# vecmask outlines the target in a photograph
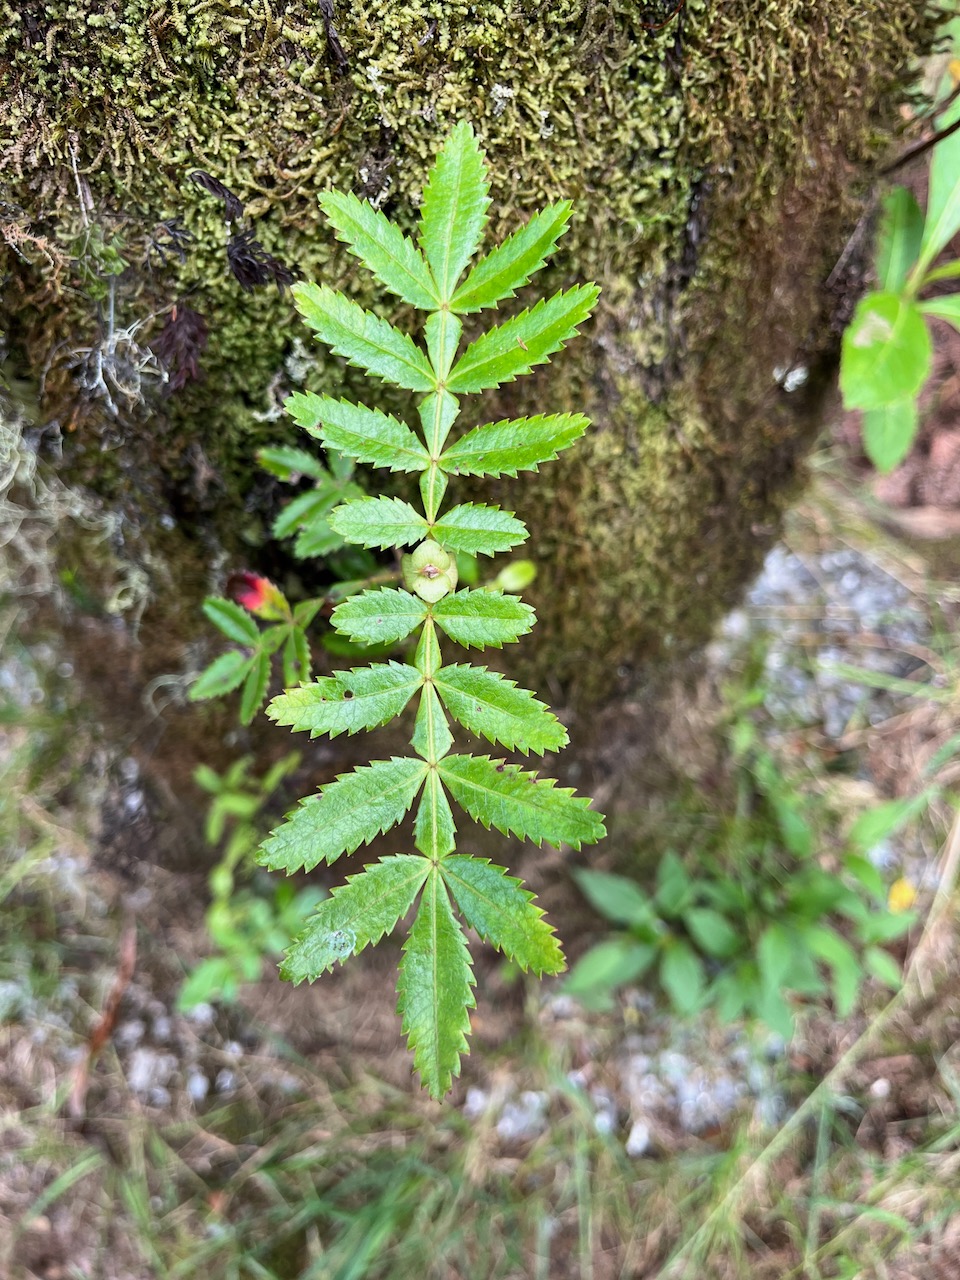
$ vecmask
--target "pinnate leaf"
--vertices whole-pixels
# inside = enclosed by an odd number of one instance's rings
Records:
[[[244,680],[256,659],[239,650],[232,650],[221,655],[203,671],[189,690],[190,701],[198,701],[223,695],[238,687]]]
[[[427,521],[410,504],[400,499],[381,496],[355,500],[338,506],[330,517],[330,525],[345,541],[371,548],[401,547],[423,540],[427,535]]]
[[[436,870],[432,869],[422,895],[418,912],[404,948],[398,983],[398,1009],[422,1084],[435,1099],[441,1099],[460,1070],[460,1054],[467,1051],[467,1036],[470,1029],[468,1009],[476,1006],[472,988],[474,982],[466,940],[452,910],[446,890]]]
[[[536,975],[560,973],[565,966],[564,958],[552,926],[545,920],[543,910],[534,905],[534,895],[523,887],[520,880],[509,875],[505,868],[492,864],[486,859],[454,854],[443,861],[440,872],[469,926],[526,972],[532,970]]]
[[[352,733],[382,725],[399,715],[423,681],[421,673],[411,666],[391,661],[319,678],[309,685],[291,689],[273,699],[268,709],[270,718],[297,731],[309,731],[312,739],[326,733],[333,737],[343,732]]]
[[[464,589],[441,599],[433,608],[433,615],[437,624],[451,639],[465,647],[501,647],[505,643],[514,641],[531,630],[535,620],[534,609],[515,597],[492,591]]]
[[[221,597],[209,597],[204,601],[203,608],[204,615],[229,639],[243,645],[257,645],[260,633],[256,623],[249,613],[236,603]]]
[[[565,843],[579,849],[583,843],[594,843],[606,833],[601,815],[589,809],[589,799],[575,796],[572,789],[558,788],[554,780],[538,778],[535,773],[522,771],[518,766],[481,757],[456,755],[445,758],[438,766],[439,775],[452,796],[474,819],[488,828],[493,826],[505,834],[529,838],[539,845],[544,842],[557,847]]]
[[[316,795],[306,798],[282,826],[275,830],[261,846],[259,861],[270,869],[288,871],[311,870],[323,860],[330,864],[345,853],[349,853],[399,822],[410,807],[426,773],[426,766],[417,759],[393,757],[390,761],[378,761],[341,776]]]
[[[440,459],[440,465],[454,474],[515,476],[519,470],[538,471],[539,464],[556,458],[559,452],[576,442],[590,424],[590,420],[583,414],[559,414],[509,420],[482,425],[470,431],[444,452]]]
[[[382,380],[413,391],[428,391],[434,389],[435,379],[426,356],[409,336],[396,329],[386,321],[326,286],[299,283],[292,290],[298,309],[320,339],[351,364],[364,369]]]
[[[439,303],[439,295],[432,275],[418,248],[384,213],[350,193],[329,190],[319,197],[320,206],[336,230],[339,239],[347,244],[350,249],[391,292],[414,307],[429,311]]]
[[[489,203],[485,163],[471,125],[464,121],[456,126],[443,146],[428,177],[421,206],[420,243],[439,289],[441,302],[449,301],[460,275],[479,245]]]
[[[431,536],[446,549],[475,554],[493,555],[510,549],[526,540],[528,533],[525,525],[511,513],[503,511],[498,507],[481,504],[466,503],[453,508],[440,517],[431,528]]]
[[[533,367],[548,360],[550,355],[561,349],[588,317],[599,294],[596,285],[580,285],[560,293],[483,334],[468,347],[453,369],[447,382],[448,389],[454,393],[473,392],[498,386],[527,372]]]
[[[288,407],[296,400],[294,417],[302,427],[323,441],[325,445],[362,463],[395,471],[419,471],[429,466],[429,455],[415,434],[409,428],[394,417],[372,408],[314,393],[297,393],[287,401]]]
[[[345,884],[333,889],[330,897],[321,902],[301,933],[288,949],[280,970],[281,976],[298,984],[304,980],[313,981],[336,963],[376,942],[395,926],[411,907],[430,870],[430,862],[418,855],[395,855],[371,864],[361,873],[348,877]]]
[[[561,201],[532,216],[526,225],[510,235],[475,265],[452,299],[451,308],[454,312],[467,313],[493,306],[502,299],[514,296],[515,290],[525,284],[542,267],[566,229],[572,207],[570,201]]]
[[[454,665],[441,668],[435,678],[435,687],[450,714],[470,731],[508,748],[541,754],[562,749],[569,740],[566,731],[554,715],[530,691],[517,687],[515,683],[483,667]]]
[[[331,620],[336,630],[358,643],[373,644],[387,644],[396,643],[405,638],[423,622],[427,613],[427,605],[416,596],[401,589],[384,588],[376,590],[369,590],[354,596],[339,604],[333,612]]]

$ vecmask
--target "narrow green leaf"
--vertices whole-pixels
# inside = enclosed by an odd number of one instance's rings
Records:
[[[344,547],[344,540],[331,527],[327,518],[318,518],[306,523],[297,536],[293,549],[294,555],[299,559],[323,558]]]
[[[236,603],[221,597],[207,597],[203,604],[203,613],[228,639],[243,645],[254,646],[258,644],[260,633],[256,623],[249,613]]]
[[[367,866],[363,872],[348,877],[345,884],[333,889],[330,897],[321,902],[303,930],[288,949],[280,969],[281,977],[298,984],[307,979],[311,982],[348,956],[358,954],[368,945],[376,944],[384,934],[392,930],[411,907],[430,870],[430,864],[420,855],[394,855]]]
[[[655,919],[653,908],[650,898],[634,881],[612,873],[597,870],[580,868],[573,871],[575,880],[595,910],[612,922],[632,926],[648,924]]]
[[[851,845],[865,853],[869,853],[878,844],[894,835],[908,823],[924,811],[931,799],[931,788],[927,788],[914,796],[883,802],[872,807],[859,816],[850,828],[848,839]]]
[[[290,726],[296,731],[309,731],[312,738],[325,734],[334,737],[343,732],[352,733],[382,725],[399,715],[423,681],[421,673],[414,667],[392,661],[318,678],[311,684],[289,690],[272,700],[266,714],[278,724]]]
[[[240,720],[243,725],[250,724],[265,699],[270,676],[270,660],[266,652],[261,651],[255,658],[245,681],[241,697]]]
[[[770,990],[778,990],[788,984],[798,940],[794,934],[782,924],[773,923],[764,930],[757,946],[757,961],[764,986]]]
[[[318,480],[329,479],[329,473],[321,460],[303,450],[287,446],[262,447],[257,452],[257,461],[261,467],[285,482],[292,483],[304,475]],[[292,397],[286,403],[289,412],[290,401],[296,397]]]
[[[887,951],[877,947],[868,947],[864,953],[864,960],[867,970],[884,985],[892,990],[898,990],[902,984],[902,976],[901,967]]]
[[[647,943],[637,942],[625,937],[607,939],[591,948],[575,965],[563,985],[564,992],[573,996],[590,1008],[611,1007],[612,1003],[606,996],[611,991],[642,976],[650,967],[658,953],[657,948]]]
[[[434,278],[420,252],[412,241],[379,210],[352,194],[333,190],[323,193],[319,200],[320,206],[336,230],[338,237],[391,292],[412,306],[431,311],[440,301]]]
[[[307,524],[312,524],[318,521],[323,522],[328,514],[341,499],[342,493],[339,487],[328,483],[298,495],[285,505],[274,521],[271,530],[274,537],[278,539],[294,536]]]
[[[569,742],[566,730],[544,704],[537,700],[532,692],[517,687],[515,683],[482,667],[457,665],[442,667],[435,677],[436,689],[450,714],[470,731],[508,748],[540,754],[561,749]]]
[[[441,310],[430,315],[425,323],[424,330],[428,353],[437,378],[441,382],[445,381],[455,358],[462,333],[462,322],[448,310]]]
[[[932,262],[960,228],[960,131],[956,131],[935,145],[931,161],[926,214],[920,254],[921,271]],[[955,102],[938,118],[937,127],[944,130],[960,118],[960,102]]]
[[[413,391],[431,391],[435,385],[435,379],[426,356],[409,337],[382,319],[326,286],[298,282],[292,290],[298,309],[320,339],[351,364],[364,369],[382,380]]]
[[[425,857],[437,860],[444,859],[454,849],[456,828],[448,799],[435,770],[430,770],[427,775],[415,822],[415,846]]]
[[[837,1015],[847,1017],[854,1008],[863,973],[859,959],[846,940],[833,930],[825,927],[815,926],[805,931],[804,940],[811,951],[828,965],[832,972],[832,986]]]
[[[686,910],[683,915],[683,923],[698,946],[709,955],[720,958],[729,958],[742,948],[741,935],[725,917],[714,909],[697,907]]]
[[[459,401],[447,391],[431,393],[420,403],[419,412],[425,441],[432,456],[438,456],[453,424],[459,415]]]
[[[330,518],[330,525],[345,541],[371,548],[401,547],[421,541],[427,536],[426,520],[408,503],[400,499],[381,496],[356,500],[337,506]]]
[[[338,605],[333,612],[331,620],[336,630],[356,642],[366,644],[392,644],[404,639],[423,622],[427,614],[427,606],[421,599],[401,589],[384,588],[376,590],[369,590],[351,597]]]
[[[189,690],[189,700],[198,701],[221,696],[238,687],[244,680],[256,659],[239,650],[232,650],[221,655],[201,673]]]
[[[883,199],[883,209],[877,241],[876,269],[880,290],[897,293],[902,290],[908,275],[918,258],[923,232],[924,216],[912,192],[904,187],[895,187]]]
[[[489,860],[470,856],[456,855],[445,859],[440,868],[441,874],[469,926],[526,972],[532,970],[537,976],[560,973],[566,964],[553,928],[547,921],[541,908],[534,905],[534,894],[522,886],[522,881],[509,875],[505,868],[492,864]]]
[[[489,646],[499,648],[505,643],[515,641],[530,631],[536,619],[533,608],[514,597],[498,592],[464,589],[445,597],[433,606],[432,613],[437,624],[451,639],[465,647],[483,648]]]
[[[679,940],[673,942],[663,953],[659,969],[659,978],[674,1007],[681,1015],[688,1016],[696,1012],[703,1005],[705,992],[705,974],[702,962],[687,942]]]
[[[435,1100],[443,1097],[460,1071],[460,1054],[468,1050],[466,1038],[470,1029],[468,1009],[476,1006],[472,988],[474,982],[466,940],[452,910],[445,887],[434,867],[425,885],[418,913],[404,947],[398,982],[398,1011],[423,1085]]]
[[[445,714],[432,684],[428,684],[423,689],[417,714],[414,733],[411,741],[415,751],[427,761],[434,763],[447,754],[453,744],[453,738],[450,732]]]
[[[909,453],[916,438],[919,427],[918,405],[915,398],[909,397],[904,400],[863,412],[862,436],[865,452],[880,473],[888,473],[901,463]]]
[[[523,772],[517,765],[493,761],[488,757],[457,755],[445,758],[438,767],[440,776],[453,798],[476,820],[488,828],[492,826],[504,833],[531,839],[539,845],[544,841],[556,847],[566,843],[578,849],[582,843],[596,843],[605,833],[602,816],[589,809],[589,799],[575,796],[572,789],[559,788],[554,780],[540,778],[533,772]]]
[[[576,334],[578,326],[588,318],[600,291],[596,285],[580,285],[537,303],[535,307],[488,331],[470,345],[453,369],[447,384],[453,393],[478,391],[511,381],[548,359]]]
[[[590,424],[589,418],[581,414],[556,414],[523,418],[482,425],[470,431],[444,452],[440,459],[441,466],[454,474],[516,476],[519,470],[538,471],[539,464],[556,458],[559,452],[576,442]]]
[[[471,126],[462,120],[454,129],[440,151],[426,183],[421,208],[420,243],[439,289],[441,302],[450,301],[460,275],[479,245],[489,202],[484,160]]]
[[[526,540],[528,533],[525,525],[509,512],[501,511],[499,507],[480,504],[466,503],[450,509],[431,528],[430,535],[445,548],[468,553],[491,555],[508,550]]]
[[[566,230],[572,207],[571,201],[561,201],[533,215],[525,226],[513,233],[474,266],[451,300],[451,310],[461,313],[475,312],[514,295],[516,290],[528,282],[532,275],[539,271],[554,250],[559,239]]]
[[[928,376],[932,361],[932,344],[924,319],[917,305],[895,293],[870,293],[859,302],[851,322],[843,334],[840,383],[845,407],[871,410],[898,403],[917,394]]]
[[[349,853],[399,822],[410,807],[426,773],[426,765],[417,759],[393,757],[390,761],[379,761],[343,775],[323,788],[319,794],[308,797],[261,846],[258,861],[272,870],[311,870],[323,860],[330,864],[345,853]]]
[[[369,407],[312,393],[298,393],[287,401],[287,407],[299,397],[297,419],[301,426],[328,446],[359,462],[396,471],[421,471],[429,465],[429,455],[417,436],[404,424],[394,417]]]
[[[960,293],[955,293],[925,300],[918,305],[922,313],[938,317],[947,321],[956,329],[960,330]]]

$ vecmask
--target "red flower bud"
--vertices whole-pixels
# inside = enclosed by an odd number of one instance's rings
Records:
[[[248,571],[241,571],[230,575],[227,584],[227,593],[230,598],[256,616],[266,621],[276,621],[285,620],[289,615],[289,606],[281,591],[268,579]]]

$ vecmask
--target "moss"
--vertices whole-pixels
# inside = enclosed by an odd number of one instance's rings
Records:
[[[412,225],[428,163],[451,122],[465,115],[475,122],[493,168],[494,238],[549,199],[574,197],[576,218],[550,279],[598,278],[605,294],[591,339],[565,353],[552,378],[509,390],[501,408],[514,413],[540,396],[554,404],[587,402],[598,426],[582,449],[506,500],[532,515],[547,659],[565,690],[589,700],[610,692],[617,669],[638,666],[697,640],[763,551],[816,422],[817,392],[788,398],[776,385],[775,366],[819,365],[832,354],[824,280],[857,217],[856,186],[887,145],[913,58],[931,42],[934,24],[921,1],[757,0],[733,7],[688,0],[679,58],[674,25],[654,34],[641,27],[633,0],[561,0],[547,7],[524,0],[473,3],[403,0],[337,6],[335,22],[349,67],[341,74],[313,5],[299,0],[256,8],[243,0],[187,0],[159,7],[145,0],[0,0],[0,84],[10,105],[2,160],[12,196],[35,226],[67,244],[80,227],[77,184],[89,184],[95,218],[122,237],[137,265],[157,220],[180,213],[196,238],[186,264],[127,271],[118,297],[126,324],[186,294],[212,325],[204,384],[117,423],[87,415],[69,441],[68,466],[114,502],[135,488],[143,533],[166,507],[210,556],[259,536],[263,490],[253,480],[252,448],[284,429],[258,420],[297,329],[289,304],[269,291],[244,296],[226,271],[217,203],[185,179],[194,167],[206,168],[240,195],[268,251],[383,307],[318,220],[316,193],[331,182],[369,196],[405,227]],[[23,294],[8,327],[36,370],[59,342],[78,344],[97,327],[93,303],[77,294],[44,295],[37,273],[14,261]],[[319,352],[313,383],[359,392],[360,377]],[[61,417],[72,392],[66,375],[47,379]]]

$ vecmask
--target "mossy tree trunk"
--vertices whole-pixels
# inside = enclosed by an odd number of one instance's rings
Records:
[[[639,679],[651,664],[696,645],[760,560],[812,439],[836,352],[835,297],[824,285],[860,213],[859,196],[890,141],[914,59],[930,44],[933,24],[920,0],[688,0],[683,16],[658,33],[647,29],[633,0],[378,1],[335,5],[332,27],[314,0],[253,4],[246,0],[4,0],[0,5],[0,76],[6,120],[1,164],[8,183],[0,228],[11,247],[3,325],[18,377],[44,381],[41,414],[63,431],[63,470],[124,515],[124,552],[148,567],[156,589],[140,634],[163,632],[166,670],[175,662],[168,639],[196,631],[196,602],[228,565],[276,564],[265,534],[280,497],[254,465],[255,447],[293,436],[275,409],[304,372],[308,385],[348,395],[361,392],[360,378],[322,350],[306,361],[290,301],[268,288],[245,294],[226,268],[222,205],[187,178],[203,168],[244,200],[245,218],[269,253],[408,321],[353,274],[352,261],[321,223],[315,196],[330,183],[370,197],[406,228],[414,222],[426,167],[454,120],[472,120],[493,166],[493,239],[550,199],[573,198],[576,219],[547,285],[596,278],[604,291],[590,331],[539,377],[504,389],[487,414],[584,408],[596,424],[583,444],[530,480],[495,493],[531,525],[540,628],[525,649],[526,674],[567,705],[595,706]],[[202,313],[210,333],[199,380],[163,399],[144,377],[141,396],[113,386],[114,413],[92,377],[90,350],[142,321],[132,340],[149,348],[175,302]],[[111,297],[96,303],[82,274],[115,234],[127,265]],[[178,262],[166,220],[179,217],[193,238]],[[394,411],[410,406],[384,392],[382,402]]]

